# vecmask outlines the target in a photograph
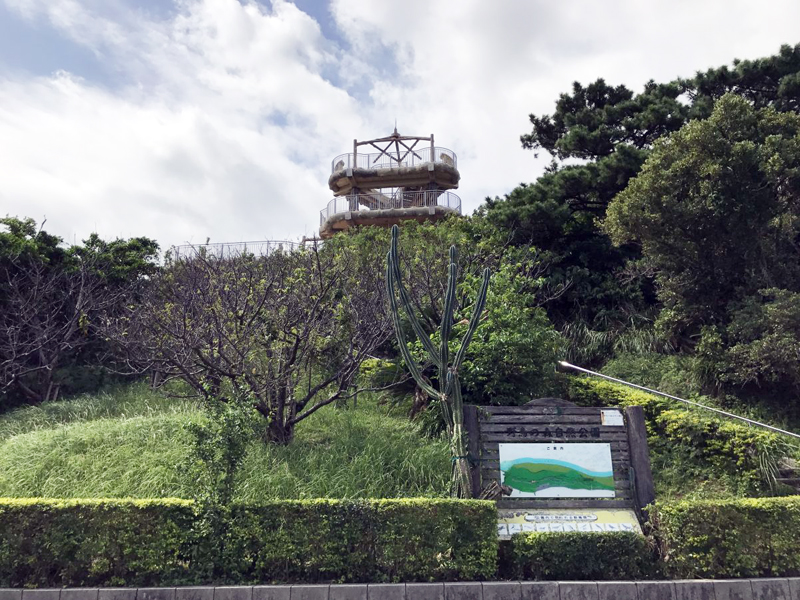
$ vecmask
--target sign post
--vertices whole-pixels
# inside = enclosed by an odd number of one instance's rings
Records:
[[[483,489],[495,482],[505,494],[497,500],[499,514],[498,533],[503,538],[524,531],[635,531],[641,533],[640,509],[655,500],[642,407],[630,407],[626,409],[579,407],[569,401],[543,398],[519,407],[485,407],[465,406],[465,426],[470,437],[470,453],[473,458],[473,490]]]

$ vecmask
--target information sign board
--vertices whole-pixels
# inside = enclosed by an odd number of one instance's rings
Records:
[[[648,453],[643,411],[639,406],[622,409],[580,407],[563,400],[547,399],[516,407],[483,407],[465,406],[465,425],[469,438],[469,451],[473,466],[472,471],[473,492],[477,495],[486,489],[494,495],[501,516],[497,531],[506,536],[521,531],[623,531],[632,530],[641,532],[637,517],[639,509],[655,500]]]

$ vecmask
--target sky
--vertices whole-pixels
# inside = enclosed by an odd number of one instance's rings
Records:
[[[333,157],[352,149],[352,140],[383,137],[396,126],[402,135],[435,135],[436,143],[457,153],[464,213],[471,213],[488,196],[501,196],[540,175],[550,158],[521,148],[519,136],[530,131],[529,114],[550,114],[560,93],[569,91],[573,80],[587,83],[598,78],[639,91],[648,80],[666,81],[741,59],[773,55],[782,44],[800,42],[800,3],[796,0],[592,0],[402,0],[79,0],[0,0],[0,214],[46,220],[45,229],[73,244],[95,232],[107,239],[147,236],[167,247],[175,244],[299,238],[317,233],[320,213],[332,196],[327,184]]]

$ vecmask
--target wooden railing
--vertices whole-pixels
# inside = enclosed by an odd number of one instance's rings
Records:
[[[415,149],[411,153],[404,150],[400,152],[364,153],[357,153],[355,160],[353,153],[342,154],[334,158],[331,163],[332,173],[352,168],[369,169],[408,167],[418,166],[429,162],[445,164],[457,169],[457,157],[453,151],[442,147],[424,147]]]

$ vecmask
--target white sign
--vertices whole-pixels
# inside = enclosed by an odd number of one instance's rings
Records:
[[[601,409],[601,421],[603,426],[624,426],[624,421],[622,413],[618,410],[608,409]]]
[[[615,498],[615,493],[610,444],[606,443],[500,443],[499,448],[501,482],[512,489],[511,497],[561,498]]]
[[[508,509],[499,509],[498,514],[498,532],[504,538],[512,534],[532,531],[539,532],[594,532],[629,531],[642,534],[636,515],[629,509],[536,509],[531,512]]]

